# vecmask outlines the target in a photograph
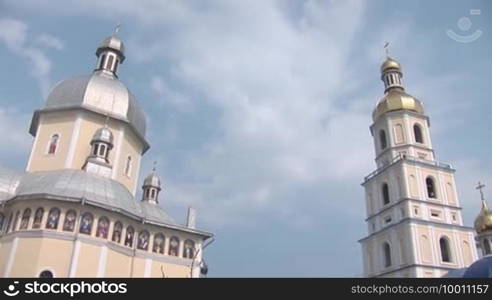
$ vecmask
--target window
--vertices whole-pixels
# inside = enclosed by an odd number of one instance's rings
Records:
[[[437,198],[436,195],[436,193],[434,181],[431,177],[427,177],[426,180],[427,194],[429,198]]]
[[[28,228],[30,218],[31,214],[31,210],[32,209],[29,208],[25,209],[23,215],[22,214],[21,224],[19,229],[24,230]]]
[[[5,217],[1,212],[0,215],[0,233],[2,232],[3,226],[4,221]]]
[[[380,130],[379,134],[381,150],[385,149],[387,147],[387,143],[386,134],[384,130]]]
[[[13,224],[12,231],[13,231],[17,230],[17,226],[20,215],[20,211],[17,211],[15,215],[15,218]]]
[[[57,208],[53,208],[49,211],[48,216],[46,222],[46,228],[49,229],[55,229],[55,231],[58,227],[58,225],[60,214],[60,210]]]
[[[384,219],[384,220],[386,224],[391,223],[392,219],[391,216],[389,216]]]
[[[93,152],[92,154],[95,156],[99,155],[98,154],[99,144],[97,143],[94,145]]]
[[[452,218],[452,221],[455,221],[453,222],[457,221],[456,214],[457,213],[453,213],[451,214]]]
[[[451,258],[450,251],[449,242],[447,238],[445,237],[441,237],[439,241],[440,247],[441,256],[441,260],[444,262],[451,262]]]
[[[109,220],[107,217],[103,216],[99,218],[97,227],[96,236],[97,237],[105,239],[107,239],[108,235],[109,227]]]
[[[40,207],[40,208],[37,209],[35,213],[32,227],[33,229],[37,229],[41,227],[41,225],[44,213],[44,209]]]
[[[413,126],[415,141],[417,143],[424,143],[423,140],[422,130],[420,126],[421,125],[416,124]]]
[[[99,156],[104,157],[106,157],[106,145],[102,144],[99,147]]]
[[[8,233],[9,232],[11,228],[11,224],[13,219],[13,214],[12,212],[9,216],[7,223],[6,233]]]
[[[384,266],[386,267],[390,267],[392,263],[391,253],[391,249],[389,243],[385,242],[383,245],[383,250],[384,262]]]
[[[123,227],[121,222],[117,221],[114,226],[112,237],[112,241],[116,243],[120,243],[121,240],[122,228]]]
[[[100,65],[99,68],[102,69],[103,69],[106,58],[106,57],[105,53],[104,56],[103,54],[100,61]]]
[[[67,231],[71,232],[74,231],[75,224],[76,218],[76,211],[71,209],[66,212],[64,221],[63,226],[63,231]]]
[[[384,205],[388,204],[390,201],[389,191],[389,187],[387,183],[383,183],[382,188],[383,204]]]
[[[125,174],[126,176],[130,176],[131,169],[132,165],[132,160],[131,156],[128,156],[126,161],[125,170]]]
[[[88,212],[85,212],[82,216],[80,223],[79,232],[81,233],[90,235],[91,234],[93,222],[94,218],[92,214]]]
[[[137,248],[141,250],[148,250],[149,240],[149,232],[145,230],[144,230],[139,233],[138,238]]]
[[[57,134],[53,134],[50,140],[50,142],[48,148],[48,154],[55,154],[55,153],[57,149],[59,139],[59,135]]]
[[[484,239],[484,249],[485,255],[487,255],[492,254],[491,247],[490,243],[488,239]]]
[[[195,243],[191,240],[186,240],[184,243],[183,256],[184,258],[188,258],[190,259],[194,258],[195,254]]]
[[[441,218],[441,213],[440,211],[432,210],[431,211],[431,217],[437,218]]]
[[[179,252],[179,243],[180,241],[178,237],[174,236],[172,237],[171,237],[170,241],[168,254],[172,256],[178,256]]]
[[[108,58],[106,68],[109,70],[113,69],[112,68],[114,58],[113,55],[108,55]]]
[[[46,270],[42,271],[39,275],[39,278],[52,278],[54,277],[52,272],[48,270]]]
[[[164,253],[165,238],[163,234],[159,233],[154,236],[154,238],[152,250],[155,253],[165,254]]]
[[[125,241],[125,246],[132,247],[133,247],[134,230],[132,226],[128,226],[126,230]]]

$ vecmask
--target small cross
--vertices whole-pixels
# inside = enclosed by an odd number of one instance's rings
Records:
[[[389,57],[389,47],[390,43],[388,42],[386,42],[384,46],[385,52],[387,57]]]
[[[153,166],[152,170],[155,174],[156,169],[157,161],[154,161],[153,164]]]
[[[121,25],[121,23],[118,23],[115,27],[113,33],[113,35],[117,35],[120,29]]]
[[[475,188],[480,191],[481,199],[483,202],[485,199],[483,191],[483,188],[486,186],[480,182],[478,182],[478,186]]]

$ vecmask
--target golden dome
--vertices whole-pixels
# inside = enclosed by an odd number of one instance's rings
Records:
[[[487,206],[484,201],[482,207],[482,208],[479,214],[475,220],[474,224],[476,232],[480,234],[481,233],[488,231],[492,231],[492,212]]]
[[[381,73],[383,73],[387,70],[392,69],[396,69],[399,71],[401,71],[401,66],[397,61],[390,57],[387,57],[386,61],[381,65]]]
[[[407,110],[413,111],[417,113],[424,114],[424,109],[422,103],[417,99],[410,95],[406,93],[401,89],[391,89],[377,104],[377,105],[373,112],[373,120],[375,121],[382,115],[390,111]]]

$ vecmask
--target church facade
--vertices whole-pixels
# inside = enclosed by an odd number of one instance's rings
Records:
[[[376,156],[376,170],[364,178],[363,185],[366,197],[366,219],[368,235],[359,241],[362,247],[364,266],[364,276],[369,277],[441,277],[454,270],[464,268],[475,262],[480,254],[476,246],[474,228],[465,226],[462,219],[460,202],[458,198],[454,176],[455,171],[451,165],[437,161],[431,138],[430,119],[425,113],[423,105],[420,101],[406,92],[402,83],[402,69],[400,64],[389,56],[381,67],[381,78],[384,83],[384,96],[377,104],[373,113],[373,123],[370,128],[373,137]],[[491,235],[482,233],[479,237]]]
[[[207,270],[202,255],[203,243],[214,235],[195,228],[195,211],[190,208],[186,225],[176,223],[159,204],[159,198],[162,188],[161,181],[154,170],[144,179],[142,187],[142,199],[136,199],[141,159],[150,146],[146,138],[146,118],[135,97],[118,78],[118,67],[125,59],[124,43],[114,34],[101,42],[96,51],[97,61],[95,69],[91,75],[74,77],[58,83],[51,91],[43,107],[34,112],[30,128],[30,132],[34,139],[25,173],[0,168],[0,276],[5,277],[198,277]]]

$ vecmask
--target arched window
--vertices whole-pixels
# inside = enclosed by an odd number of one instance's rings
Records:
[[[48,216],[46,222],[46,226],[44,226],[48,229],[55,229],[55,231],[58,227],[58,225],[60,214],[60,209],[56,208],[53,208],[49,210]]]
[[[387,141],[386,134],[384,130],[380,130],[379,135],[380,140],[380,144],[381,150],[385,149],[387,146]]]
[[[48,270],[44,270],[39,274],[39,278],[52,278],[54,277],[52,272]]]
[[[132,226],[128,226],[126,230],[125,241],[125,246],[132,247],[133,247],[134,231],[133,227]]]
[[[81,233],[90,235],[91,234],[93,222],[94,218],[92,214],[88,212],[85,212],[82,216],[80,223],[79,232]]]
[[[108,55],[108,58],[106,67],[108,70],[112,70],[112,68],[114,57],[113,55]]]
[[[57,134],[53,134],[50,140],[50,142],[48,148],[48,154],[55,154],[55,153],[57,149],[59,139],[59,135]]]
[[[13,231],[17,230],[17,226],[20,215],[20,211],[17,211],[15,215],[15,218],[13,224],[12,231]]]
[[[149,233],[147,230],[143,230],[139,232],[138,239],[137,248],[141,250],[148,250],[149,240]]]
[[[97,227],[96,236],[97,237],[107,239],[108,235],[109,227],[109,220],[107,217],[103,216],[99,218]]]
[[[387,183],[383,183],[382,188],[383,204],[385,205],[390,203],[389,187]]]
[[[487,255],[492,254],[491,247],[490,243],[488,239],[484,239],[484,249],[485,255]]]
[[[18,229],[24,230],[28,228],[30,218],[31,214],[31,210],[30,208],[26,208],[23,213],[20,228]]]
[[[2,232],[3,226],[4,221],[5,217],[1,212],[0,215],[0,233]]]
[[[422,130],[420,125],[416,124],[413,127],[414,132],[415,142],[420,143],[424,143],[423,138]]]
[[[71,209],[66,212],[64,221],[63,226],[63,231],[67,231],[72,232],[74,231],[76,218],[76,211]]]
[[[44,213],[44,209],[40,207],[36,210],[34,217],[32,228],[35,229],[37,229],[41,227],[41,225]]]
[[[119,221],[117,221],[114,225],[112,236],[112,241],[116,243],[120,243],[121,239],[122,229],[123,227],[121,222]]]
[[[178,256],[179,254],[179,243],[180,241],[178,237],[174,236],[170,238],[169,249],[168,254],[172,256]]]
[[[7,234],[11,229],[11,225],[13,218],[13,213],[10,213],[7,223],[6,232]]]
[[[165,238],[163,234],[159,233],[154,236],[152,251],[155,253],[157,253],[164,254]]]
[[[106,57],[105,53],[104,55],[102,55],[100,63],[99,69],[103,69],[105,63]]]
[[[186,240],[184,243],[183,256],[184,258],[188,258],[190,259],[194,258],[195,252],[195,243],[191,240]]]
[[[387,267],[391,266],[392,264],[391,249],[389,243],[385,242],[383,245],[383,250],[384,262],[384,266]]]
[[[426,179],[427,195],[430,198],[437,198],[435,186],[434,181],[431,177],[427,177]]]
[[[128,156],[126,161],[125,170],[125,174],[126,176],[130,176],[130,174],[132,166],[132,160],[131,156]]]
[[[441,256],[441,260],[444,262],[451,262],[451,255],[450,251],[449,242],[447,238],[445,237],[441,237],[439,240]]]

